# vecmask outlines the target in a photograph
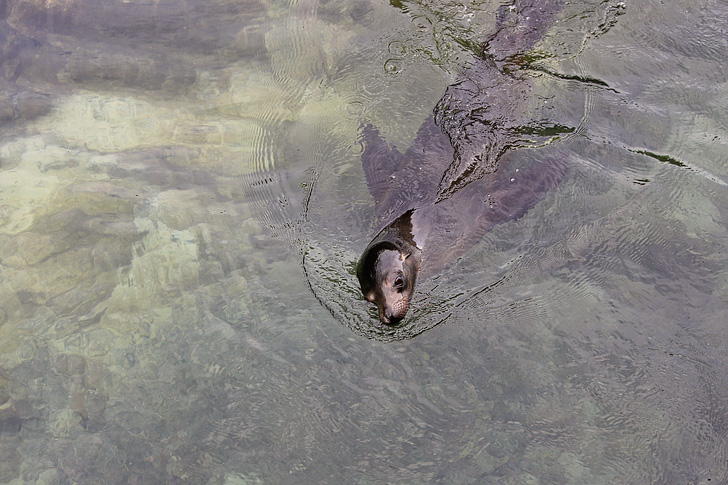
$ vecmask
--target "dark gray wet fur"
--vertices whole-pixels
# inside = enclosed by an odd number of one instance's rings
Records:
[[[462,81],[450,86],[430,117],[421,126],[411,147],[404,154],[388,144],[372,124],[362,125],[361,135],[364,146],[362,161],[369,189],[376,203],[376,235],[363,252],[357,267],[357,274],[364,297],[377,306],[380,322],[392,325],[403,319],[409,309],[416,281],[438,273],[480,241],[492,226],[520,218],[561,181],[565,171],[564,161],[546,160],[532,163],[509,171],[506,153],[520,145],[513,134],[523,122],[519,100],[526,96],[528,79],[518,74],[519,58],[538,41],[553,22],[562,2],[523,1],[501,8],[497,30],[484,44],[478,60],[464,74]]]

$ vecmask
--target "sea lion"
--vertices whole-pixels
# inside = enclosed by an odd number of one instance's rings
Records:
[[[563,5],[561,1],[516,0],[510,5],[502,5],[498,10],[496,30],[477,50],[473,64],[463,72],[462,79],[449,87],[428,118],[421,126],[411,147],[403,154],[386,143],[372,124],[362,124],[361,133],[364,149],[361,158],[369,189],[375,200],[378,232],[365,249],[357,265],[357,275],[364,298],[377,306],[380,322],[393,326],[403,319],[409,309],[417,279],[429,277],[444,268],[477,243],[494,225],[519,218],[558,184],[564,174],[564,163],[557,161],[543,161],[509,172],[502,160],[505,154],[517,148],[529,145],[522,134],[527,133],[537,140],[539,132],[554,134],[563,127],[550,126],[544,131],[541,118],[534,125],[524,106],[528,106],[529,79],[518,70],[528,65],[528,52],[554,22]]]

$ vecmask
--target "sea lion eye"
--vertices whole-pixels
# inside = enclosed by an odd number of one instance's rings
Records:
[[[404,280],[402,276],[397,276],[394,281],[394,287],[398,289],[400,289],[404,287]]]

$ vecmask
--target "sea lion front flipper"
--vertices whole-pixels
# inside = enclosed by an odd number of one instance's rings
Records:
[[[388,181],[397,171],[400,167],[403,156],[397,149],[389,145],[381,136],[377,128],[370,124],[364,124],[361,129],[361,138],[363,142],[364,149],[361,156],[362,166],[365,173],[370,193],[378,204],[385,199],[385,194],[388,188]]]

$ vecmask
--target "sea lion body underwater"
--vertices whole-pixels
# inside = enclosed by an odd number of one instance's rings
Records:
[[[478,243],[492,226],[520,218],[559,183],[565,172],[564,161],[546,160],[508,171],[512,158],[507,137],[497,132],[495,119],[514,108],[505,97],[511,93],[523,93],[524,80],[503,67],[503,59],[510,65],[514,57],[530,48],[552,22],[560,4],[557,0],[548,8],[523,0],[513,9],[503,6],[497,32],[484,45],[484,52],[499,49],[499,56],[485,53],[463,82],[451,86],[430,117],[421,126],[411,147],[403,154],[386,142],[372,124],[362,125],[361,133],[364,148],[361,158],[369,189],[376,203],[377,232],[360,257],[357,267],[357,275],[364,298],[378,307],[379,320],[385,325],[395,325],[404,318],[410,307],[416,281],[436,274]],[[477,111],[493,118],[480,118],[474,123],[461,119],[464,105],[474,105],[466,96],[490,96],[487,102],[478,101],[485,108]],[[505,25],[514,22],[520,26],[527,21],[532,28],[525,35],[516,36]],[[513,126],[506,126],[502,132],[507,132]]]

